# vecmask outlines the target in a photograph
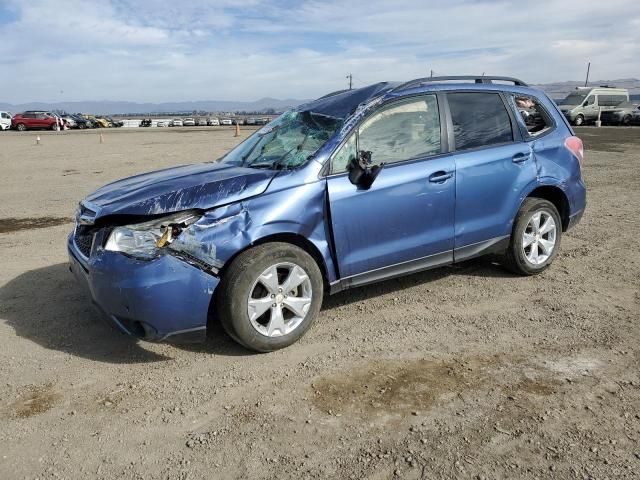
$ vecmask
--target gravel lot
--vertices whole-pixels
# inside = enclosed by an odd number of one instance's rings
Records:
[[[136,173],[215,158],[236,143],[232,129],[170,129],[105,131],[104,145],[96,132],[0,133],[0,478],[138,479],[333,478],[402,479],[435,478],[640,478],[640,221],[640,128],[578,129],[586,144],[587,212],[580,225],[563,238],[561,253],[551,269],[536,278],[516,278],[485,258],[326,297],[319,320],[298,345],[271,354],[252,354],[235,345],[218,327],[206,344],[191,346],[140,343],[122,336],[103,324],[67,269],[65,243],[77,201],[103,183]]]

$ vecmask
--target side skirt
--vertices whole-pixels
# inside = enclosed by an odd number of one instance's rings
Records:
[[[448,251],[393,265],[365,272],[341,279],[330,284],[330,294],[334,294],[340,291],[381,281],[459,262],[487,254],[504,252],[509,247],[510,236],[506,235],[459,248],[452,251]]]

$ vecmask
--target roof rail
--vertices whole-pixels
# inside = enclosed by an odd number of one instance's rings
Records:
[[[518,86],[528,86],[526,83],[516,78],[500,76],[466,76],[442,76],[418,78],[404,83],[392,89],[391,92],[402,90],[421,85],[421,84],[434,82],[445,81],[472,80],[476,83],[489,84],[493,83],[494,80],[501,81],[512,82]]]

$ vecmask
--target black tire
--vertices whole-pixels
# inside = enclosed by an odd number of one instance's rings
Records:
[[[574,123],[575,126],[580,126],[584,125],[585,122],[584,117],[582,114],[580,114],[575,118]]]
[[[53,123],[50,128],[50,129],[54,131],[58,129],[57,126],[58,125],[57,122],[55,123]]]
[[[26,131],[26,125],[25,125],[22,123],[18,123],[16,126],[16,130],[21,131]]]
[[[631,116],[629,115],[625,115],[622,120],[621,123],[621,125],[625,126],[629,126],[631,122]]]
[[[286,347],[296,342],[310,327],[320,311],[323,295],[323,280],[321,272],[316,262],[307,252],[296,246],[286,243],[274,242],[257,246],[242,253],[234,259],[223,275],[216,298],[215,313],[228,335],[248,349],[260,352],[268,352]],[[253,326],[248,313],[248,301],[258,277],[270,267],[282,262],[289,262],[302,268],[307,274],[311,287],[311,303],[307,312],[300,324],[292,331],[285,335],[270,337],[260,332]]]
[[[540,273],[550,266],[557,255],[561,244],[562,228],[562,224],[560,216],[554,204],[544,199],[534,197],[530,197],[525,199],[517,215],[516,216],[509,246],[505,256],[504,266],[516,274],[525,275],[534,275]],[[551,216],[555,223],[555,243],[551,253],[546,260],[536,265],[530,262],[527,258],[523,245],[525,232],[532,217],[536,212],[542,212]]]

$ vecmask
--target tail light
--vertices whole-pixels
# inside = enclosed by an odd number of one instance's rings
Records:
[[[582,171],[584,160],[584,148],[582,140],[578,137],[574,136],[570,136],[565,141],[565,147],[575,156],[579,163],[580,168]]]

